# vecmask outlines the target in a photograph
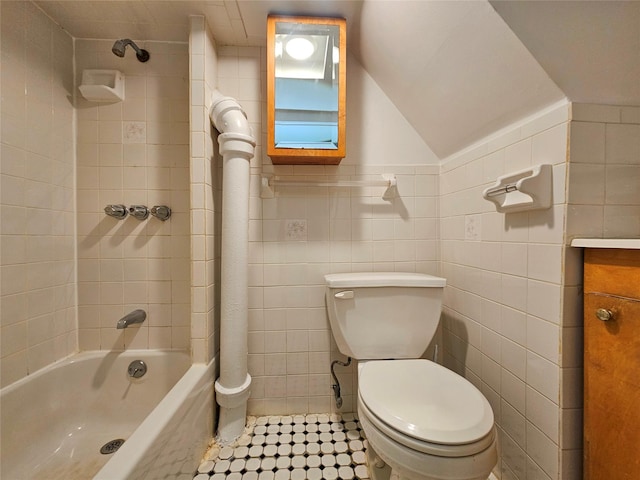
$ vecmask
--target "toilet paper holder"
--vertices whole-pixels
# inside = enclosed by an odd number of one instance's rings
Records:
[[[552,204],[552,164],[540,164],[499,177],[494,185],[483,191],[483,198],[494,203],[497,211],[503,213],[518,212],[550,208]]]

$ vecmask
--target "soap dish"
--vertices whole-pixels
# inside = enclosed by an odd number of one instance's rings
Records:
[[[125,93],[124,86],[124,76],[120,71],[114,70],[84,70],[82,76],[82,81],[79,87],[81,93],[84,98],[93,102],[119,102],[124,100]]]

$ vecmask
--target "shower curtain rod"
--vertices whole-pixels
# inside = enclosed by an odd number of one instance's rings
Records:
[[[386,198],[395,197],[397,182],[395,174],[382,174],[382,180],[336,180],[302,179],[283,179],[277,176],[268,176],[262,177],[262,185],[261,198],[273,198],[275,195],[275,187],[330,187],[347,188],[370,187],[384,187],[385,191],[381,197]]]

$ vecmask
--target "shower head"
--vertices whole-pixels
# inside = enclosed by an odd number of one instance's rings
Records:
[[[116,40],[112,48],[112,52],[116,55],[120,57],[125,57],[125,49],[129,44],[136,52],[136,56],[140,62],[145,62],[149,60],[150,56],[147,50],[141,49],[130,39],[119,39],[121,40]]]
[[[124,57],[125,53],[126,42],[127,40],[126,39],[116,40],[112,48],[112,52],[116,55],[120,57]]]

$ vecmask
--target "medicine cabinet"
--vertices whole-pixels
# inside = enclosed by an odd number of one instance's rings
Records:
[[[346,153],[346,23],[345,19],[306,17],[269,16],[267,23],[267,153],[275,164],[339,164]]]

